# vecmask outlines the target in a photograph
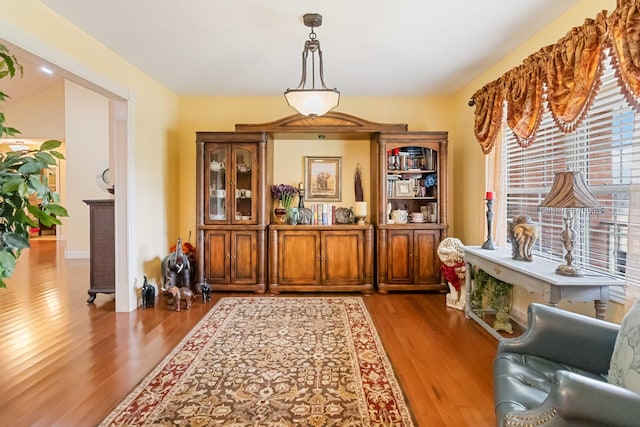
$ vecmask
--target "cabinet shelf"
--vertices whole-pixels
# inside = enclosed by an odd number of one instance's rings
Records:
[[[432,169],[420,169],[398,170],[391,170],[389,169],[385,172],[389,175],[413,174],[426,174],[437,173],[437,171]]]
[[[433,201],[437,201],[437,197],[428,197],[398,196],[392,196],[387,198],[390,200],[418,200]]]

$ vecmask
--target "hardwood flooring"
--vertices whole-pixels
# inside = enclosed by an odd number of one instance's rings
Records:
[[[139,309],[130,313],[114,313],[114,295],[99,294],[94,304],[86,304],[89,275],[88,260],[67,260],[63,258],[62,244],[52,240],[35,239],[32,248],[24,251],[13,278],[9,280],[7,289],[0,289],[0,426],[95,426],[154,368],[222,296],[254,296],[246,293],[214,293],[211,303],[194,302],[190,311],[171,312],[162,297],[154,309]],[[391,293],[387,295],[375,294],[364,299],[413,412],[418,426],[494,426],[491,367],[497,344],[496,340],[474,322],[465,319],[462,312],[445,308],[444,295],[435,293]]]

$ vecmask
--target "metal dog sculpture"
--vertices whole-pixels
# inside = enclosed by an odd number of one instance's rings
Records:
[[[155,304],[155,287],[148,283],[146,275],[144,278],[143,284],[141,292],[142,298],[142,308],[153,308]]]
[[[202,298],[204,303],[211,300],[211,293],[212,291],[210,285],[206,282],[205,281],[201,288]]]
[[[191,268],[190,261],[187,255],[183,253],[181,238],[178,238],[175,252],[173,252],[164,258],[161,263],[163,282],[163,288],[170,289],[176,286],[189,288],[191,285]]]

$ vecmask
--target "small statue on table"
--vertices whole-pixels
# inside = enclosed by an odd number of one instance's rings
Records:
[[[533,262],[532,250],[539,235],[539,226],[533,223],[530,217],[526,215],[518,215],[511,220],[508,224],[507,229],[508,238],[512,246],[512,259],[522,261]]]

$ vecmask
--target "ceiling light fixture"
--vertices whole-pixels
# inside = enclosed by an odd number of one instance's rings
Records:
[[[302,74],[300,82],[296,89],[286,89],[285,95],[288,105],[295,109],[301,114],[311,117],[315,117],[323,115],[332,109],[338,106],[340,96],[340,92],[336,89],[330,89],[326,87],[323,76],[323,59],[319,41],[313,29],[322,25],[322,15],[315,13],[311,13],[303,15],[303,21],[306,26],[312,28],[309,36],[309,40],[306,41],[302,55]],[[307,80],[307,62],[309,58],[309,54],[311,54],[311,88],[305,88]],[[318,58],[318,75],[321,86],[318,90],[315,86],[316,80],[316,54]]]

